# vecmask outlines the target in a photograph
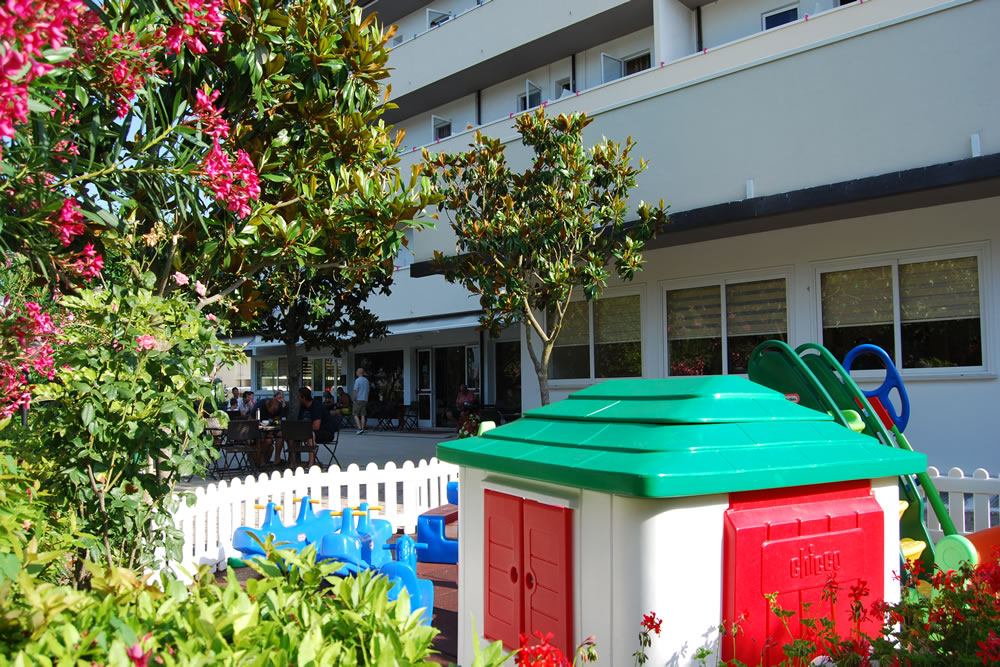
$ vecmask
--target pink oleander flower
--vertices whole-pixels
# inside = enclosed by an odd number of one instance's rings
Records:
[[[217,324],[218,320],[217,317],[213,314],[210,313],[206,315],[206,317],[209,321],[216,322]]]
[[[204,297],[206,293],[206,286],[199,281],[196,281],[194,285],[194,290],[196,294],[200,297]]]
[[[74,238],[83,234],[85,230],[83,223],[84,218],[75,199],[69,198],[65,198],[58,219],[51,223],[54,227],[54,233],[64,246],[68,247],[72,242]]]
[[[8,0],[0,6],[0,42],[2,53],[0,57],[0,138],[14,137],[14,126],[27,121],[28,86],[33,80],[52,71],[53,66],[42,59],[43,50],[49,47],[60,48],[67,39],[67,29],[78,24],[83,3],[78,0]]]
[[[215,200],[225,202],[227,209],[244,219],[251,213],[250,201],[260,199],[260,184],[259,177],[248,153],[243,150],[238,150],[235,165],[222,150],[217,140],[202,163],[202,172],[206,178],[203,183],[212,191]]]
[[[214,103],[220,95],[219,91],[215,90],[208,92],[199,89],[196,93],[195,116],[202,125],[204,133],[209,136],[216,142],[229,137],[230,128],[229,124],[221,115],[225,109],[216,107]]]
[[[177,271],[172,276],[178,286],[189,285],[189,277],[185,274]]]
[[[143,335],[141,336],[137,336],[136,340],[138,345],[137,351],[147,350],[151,350],[155,347],[156,341],[155,337],[151,335]]]
[[[78,255],[77,259],[67,264],[66,267],[69,271],[88,281],[100,275],[103,268],[103,259],[102,255],[98,254],[92,243],[88,243]]]

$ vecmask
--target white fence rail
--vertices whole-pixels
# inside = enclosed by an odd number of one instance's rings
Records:
[[[936,468],[932,466],[928,468],[928,475],[943,498],[956,529],[961,534],[968,534],[1000,524],[1000,478],[991,476],[987,470],[978,467],[969,478],[960,468],[952,468],[944,475]],[[932,538],[937,542],[943,535],[940,523],[928,505],[926,509],[928,527]]]
[[[221,482],[196,489],[194,505],[181,507],[174,517],[174,523],[184,534],[183,559],[178,565],[193,573],[201,563],[225,567],[225,560],[234,554],[232,547],[233,532],[241,525],[259,527],[265,514],[254,506],[273,502],[283,507],[279,514],[286,524],[295,520],[299,507],[293,500],[307,495],[321,502],[316,508],[337,510],[346,505],[354,506],[363,501],[384,507],[380,516],[408,533],[414,533],[417,519],[422,512],[446,503],[446,484],[458,479],[458,466],[433,459],[415,464],[409,461],[398,467],[391,461],[382,469],[371,463],[363,470],[354,463],[343,471],[334,466],[325,472],[316,467],[306,471],[302,469]],[[952,468],[944,475],[936,467],[928,467],[928,474],[945,500],[948,511],[959,533],[966,534],[1000,524],[1000,478],[979,467],[969,477],[960,468]],[[943,536],[940,523],[928,504],[926,522],[935,542]]]
[[[433,459],[416,464],[408,460],[399,467],[390,461],[381,469],[372,462],[363,470],[354,463],[342,470],[335,466],[324,472],[319,468],[289,470],[221,482],[195,489],[195,504],[181,507],[174,515],[174,523],[184,534],[183,558],[176,565],[193,574],[202,563],[224,568],[228,557],[237,555],[232,549],[233,532],[240,526],[260,527],[265,512],[254,507],[271,502],[281,506],[280,515],[284,524],[294,521],[299,509],[294,499],[308,496],[321,502],[314,509],[339,509],[365,502],[383,507],[378,516],[409,533],[414,533],[418,516],[423,512],[446,503],[446,483],[458,479],[458,466]]]

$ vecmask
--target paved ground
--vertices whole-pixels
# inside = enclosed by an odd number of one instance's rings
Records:
[[[337,451],[337,458],[342,469],[346,469],[350,464],[355,463],[362,468],[372,461],[381,468],[390,460],[401,466],[407,459],[416,463],[423,459],[429,460],[436,455],[436,443],[455,438],[457,433],[453,430],[415,431],[394,432],[390,431],[367,431],[362,435],[356,435],[355,430],[342,430]],[[189,490],[199,486],[204,486],[215,480],[209,479],[194,478],[178,485],[182,489]],[[321,447],[317,457],[319,463],[325,468],[330,462],[329,454]]]

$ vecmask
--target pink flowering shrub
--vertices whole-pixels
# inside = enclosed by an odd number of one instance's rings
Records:
[[[0,422],[10,417],[20,409],[29,407],[33,385],[28,378],[40,376],[50,380],[55,377],[53,345],[59,332],[50,315],[37,303],[29,301],[18,305],[10,295],[0,298]]]

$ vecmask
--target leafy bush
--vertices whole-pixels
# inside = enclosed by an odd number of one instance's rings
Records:
[[[169,514],[175,501],[171,489],[179,477],[202,472],[215,455],[212,438],[205,430],[204,413],[216,411],[211,378],[221,366],[234,361],[239,350],[217,338],[217,327],[179,295],[165,298],[151,292],[152,274],[146,274],[147,288],[127,290],[116,286],[106,290],[83,290],[60,299],[59,344],[53,346],[53,381],[37,386],[28,431],[12,425],[0,431],[0,448],[39,464],[39,481],[54,500],[50,509],[73,517],[79,530],[94,537],[78,555],[80,565],[84,556],[105,561],[108,566],[149,567],[156,565],[156,549],[164,550],[167,556],[178,559],[181,541]],[[76,578],[86,580],[86,571],[78,564]]]
[[[221,586],[204,567],[191,588],[165,572],[161,589],[123,568],[108,568],[89,562],[91,590],[84,592],[69,587],[39,582],[25,572],[20,578],[22,593],[15,599],[4,599],[1,610],[5,626],[0,629],[0,664],[70,664],[103,663],[122,665],[290,665],[427,664],[436,630],[420,623],[420,614],[412,612],[405,592],[394,603],[387,600],[390,582],[369,572],[342,579],[334,576],[337,564],[316,564],[313,546],[299,554],[267,545],[268,559],[249,564],[262,578],[247,580],[245,591],[230,568],[227,582]],[[291,564],[288,574],[282,573],[284,564]]]

